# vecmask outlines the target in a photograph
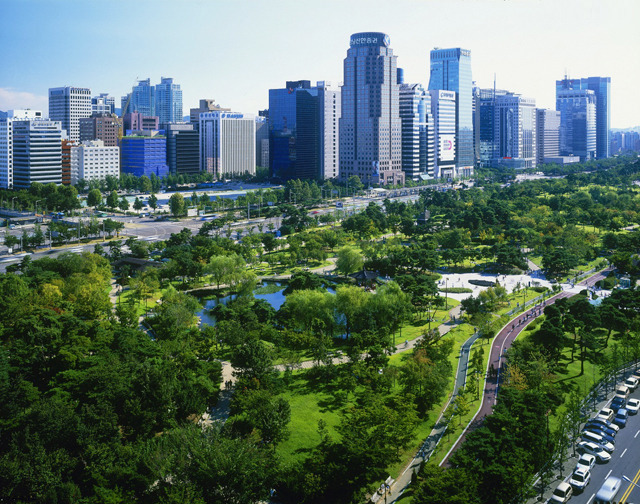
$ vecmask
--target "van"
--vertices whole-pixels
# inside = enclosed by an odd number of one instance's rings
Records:
[[[610,453],[612,453],[615,447],[613,443],[609,442],[600,435],[589,431],[585,431],[581,434],[581,438],[585,441],[596,443],[600,445],[607,451]]]
[[[628,399],[629,393],[629,388],[624,385],[617,385],[615,393],[616,397],[620,397],[624,399],[625,401]]]
[[[609,476],[597,492],[594,504],[612,504],[618,493],[621,487],[622,480],[614,476]]]

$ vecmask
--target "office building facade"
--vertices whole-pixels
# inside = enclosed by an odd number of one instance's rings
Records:
[[[220,111],[221,112],[230,112],[231,109],[222,107],[216,104],[214,99],[200,99],[198,108],[190,108],[190,123],[194,125],[194,129],[198,132],[200,117],[200,113]]]
[[[456,103],[457,93],[452,91],[432,90],[429,91],[431,98],[431,108],[435,129],[434,143],[435,147],[434,166],[434,178],[452,179],[458,177],[456,161]]]
[[[507,95],[509,91],[492,88],[478,88],[475,93],[476,98],[476,107],[475,111],[476,117],[475,123],[477,140],[478,160],[480,166],[485,167],[492,167],[498,156],[496,132],[496,101],[499,97]]]
[[[471,66],[471,55],[469,50],[458,48],[442,49],[436,48],[430,52],[430,71],[429,90],[443,90],[456,92],[456,176],[465,177],[472,176],[474,163],[473,122],[473,86]]]
[[[563,156],[579,156],[582,162],[596,158],[596,97],[594,91],[586,89],[572,89],[568,87],[556,90],[556,110],[561,113],[560,137],[560,151]]]
[[[162,135],[157,131],[134,131],[121,139],[121,173],[129,173],[139,177],[143,175],[149,176],[153,174],[160,178],[167,176],[169,172],[168,166],[166,162],[166,137]]]
[[[66,131],[67,138],[72,141],[79,141],[79,122],[80,118],[90,117],[92,113],[91,92],[89,88],[70,87],[49,88],[49,119],[52,121],[57,121],[61,123],[61,128]]]
[[[13,188],[13,154],[14,150],[13,141],[13,123],[17,120],[43,120],[43,115],[41,111],[26,109],[10,110],[6,112],[0,112],[0,188],[5,189],[9,189]]]
[[[214,174],[217,179],[222,179],[246,174],[255,175],[255,116],[248,114],[215,111],[200,114],[199,136],[200,158],[200,171]]]
[[[268,168],[269,166],[269,129],[268,118],[263,116],[255,116],[256,126],[256,144],[255,148],[256,156],[256,166]]]
[[[536,114],[536,146],[537,152],[536,156],[538,165],[546,163],[545,158],[557,158],[560,154],[560,123],[561,121],[560,112],[548,109],[537,109]]]
[[[183,114],[182,91],[179,84],[175,84],[172,78],[161,77],[161,82],[155,86],[155,113],[150,115],[158,116],[160,124],[183,122]]]
[[[146,116],[141,113],[135,112],[125,114],[123,118],[123,130],[125,134],[129,131],[148,130],[158,130],[159,126],[159,118],[156,116]]]
[[[496,158],[494,166],[503,166],[518,169],[536,168],[536,113],[535,100],[511,92],[501,96],[497,96],[495,100],[495,115],[494,124],[495,152]]]
[[[592,90],[595,96],[596,116],[595,122],[596,138],[596,150],[595,157],[599,159],[610,157],[610,149],[609,145],[610,133],[611,91],[611,77],[591,77],[576,79],[570,79],[566,77],[564,79],[556,81],[556,94],[563,90]]]
[[[122,113],[123,115],[130,112],[137,112],[144,116],[156,116],[155,105],[155,87],[150,84],[150,79],[138,80],[137,85],[132,88],[131,96],[128,109],[124,111],[124,103]]]
[[[70,177],[72,186],[77,184],[79,180],[84,180],[88,182],[94,180],[104,180],[107,175],[118,178],[120,174],[120,155],[118,146],[105,146],[103,140],[93,140],[70,148]]]
[[[199,173],[199,135],[193,124],[167,124],[164,129],[167,140],[167,163],[171,174],[178,175],[193,175]]]
[[[118,145],[118,139],[120,127],[120,123],[119,119],[109,114],[93,114],[90,118],[81,118],[79,122],[80,138],[80,142],[96,140],[102,140],[107,147]]]
[[[54,183],[58,185],[62,183],[62,155],[61,151],[62,133],[61,123],[57,121],[30,118],[26,119],[15,119],[12,124],[13,130],[13,186],[17,189],[26,189],[35,181],[43,184]]]
[[[92,97],[91,101],[92,105],[92,115],[99,114],[97,115],[108,114],[115,114],[115,97],[109,96],[108,93],[102,93],[98,96]]]
[[[425,91],[421,84],[407,84],[400,82],[400,95],[399,99],[400,115],[402,123],[402,168],[405,174],[405,179],[417,181],[434,175],[434,155],[435,135],[433,117],[431,113],[431,95]]]
[[[364,32],[352,35],[344,64],[344,77],[341,92],[342,105],[339,126],[340,144],[339,176],[343,181],[356,174],[365,185],[377,183],[382,185],[393,184],[404,184],[404,173],[402,169],[401,123],[399,109],[399,87],[397,83],[397,58],[390,47],[389,35],[377,32]]]

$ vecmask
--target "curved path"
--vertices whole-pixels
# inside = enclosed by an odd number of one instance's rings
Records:
[[[503,368],[503,359],[505,352],[529,323],[542,314],[544,307],[560,299],[575,296],[575,292],[563,291],[540,304],[533,306],[508,323],[498,334],[493,341],[487,366],[485,385],[481,405],[477,412],[440,465],[447,465],[450,455],[460,447],[466,438],[467,433],[479,427],[482,423],[485,417],[491,414],[499,393],[501,376]],[[576,285],[587,287],[605,278],[610,269],[597,273]],[[489,369],[494,369],[496,373],[489,373]]]

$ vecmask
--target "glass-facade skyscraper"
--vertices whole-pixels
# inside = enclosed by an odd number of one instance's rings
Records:
[[[146,79],[144,80],[139,80],[137,85],[132,88],[131,97],[128,110],[122,110],[122,114],[130,112],[138,112],[145,116],[155,116],[155,87],[150,84],[150,79]]]
[[[596,131],[596,116],[597,98],[594,91],[586,88],[587,83],[585,78],[585,88],[581,88],[581,80],[564,79],[556,82],[556,110],[561,113],[560,137],[560,150],[562,155],[579,155],[582,161],[590,160],[596,157],[597,138]]]
[[[158,116],[160,124],[183,122],[183,114],[182,91],[179,84],[175,84],[172,78],[167,78],[161,77],[161,83],[155,86],[155,114],[152,114]]]
[[[388,35],[376,32],[364,32],[352,35],[344,64],[344,83],[342,87],[342,116],[339,123],[340,143],[340,160],[339,177],[344,180],[354,175],[358,176],[363,183],[398,184],[404,183],[404,174],[402,170],[401,125],[399,110],[399,86],[397,82],[397,56],[393,55]]]
[[[457,93],[456,118],[456,137],[457,147],[456,162],[457,176],[470,176],[473,170],[474,162],[473,117],[473,88],[470,50],[456,48],[448,49],[433,49],[430,54],[430,73],[429,90],[445,90]]]
[[[433,176],[434,168],[434,144],[435,140],[434,121],[431,112],[431,95],[426,92],[421,84],[406,84],[400,81],[400,113],[402,124],[402,166],[406,179],[417,181],[427,176]]]

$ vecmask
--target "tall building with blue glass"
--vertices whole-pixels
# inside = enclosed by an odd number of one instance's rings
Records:
[[[470,50],[458,48],[442,49],[436,48],[430,52],[430,73],[429,90],[444,90],[456,92],[456,175],[464,177],[472,175],[474,163],[473,100],[473,88]]]
[[[611,81],[611,77],[588,77],[577,79],[564,79],[556,81],[556,96],[560,91],[567,90],[590,90],[594,92],[595,97],[596,117],[595,121],[596,139],[596,152],[595,157],[599,159],[610,157],[610,146],[609,142],[610,130],[610,123]]]
[[[172,78],[161,77],[161,83],[155,86],[155,114],[159,119],[159,123],[163,125],[169,123],[183,122],[183,114],[182,91],[179,84],[175,84]]]
[[[556,110],[561,113],[560,136],[560,151],[563,156],[572,155],[579,156],[582,161],[593,160],[597,154],[597,98],[595,92],[587,88],[588,82],[585,78],[583,86],[583,79],[565,79],[556,82]]]
[[[138,80],[137,85],[132,88],[131,99],[127,110],[122,110],[122,114],[130,112],[138,112],[145,116],[155,116],[155,87],[150,84],[150,79]]]
[[[388,35],[376,31],[352,34],[344,63],[344,83],[342,87],[342,116],[339,123],[340,137],[340,160],[339,177],[344,180],[356,174],[365,184],[375,183],[386,184],[403,184],[405,179],[402,167],[401,122],[399,108],[399,86],[397,82],[397,57],[393,53]]]

